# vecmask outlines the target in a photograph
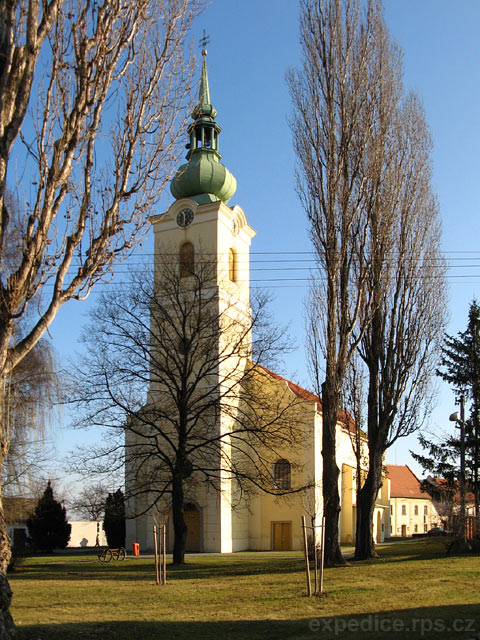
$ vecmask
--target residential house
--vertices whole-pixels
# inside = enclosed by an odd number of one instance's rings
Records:
[[[407,465],[387,465],[387,476],[390,480],[390,510],[389,537],[404,537],[428,533],[429,528],[442,526],[441,519],[429,494],[422,490],[422,483]]]

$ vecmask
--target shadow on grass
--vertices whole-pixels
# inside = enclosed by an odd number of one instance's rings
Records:
[[[386,638],[451,640],[458,639],[465,640],[480,632],[480,608],[476,605],[458,605],[447,607],[432,607],[398,610],[364,615],[305,618],[294,620],[262,620],[151,622],[115,621],[100,623],[92,621],[75,624],[43,625],[32,625],[20,628],[19,640],[75,640],[79,639],[128,640],[134,637],[140,640],[164,640],[179,639],[217,640],[222,637],[231,640],[263,640],[292,639],[299,640],[319,638],[323,640],[345,639],[360,640],[382,640]],[[321,614],[321,601],[319,601],[319,614]]]
[[[56,557],[35,558],[21,566],[11,577],[22,581],[35,580],[61,580],[82,579],[95,580],[116,579],[138,581],[146,580],[151,581],[154,574],[154,558],[127,558],[124,562],[113,561],[109,563],[102,563],[91,557]],[[304,571],[304,562],[302,557],[276,557],[260,556],[231,556],[225,557],[197,556],[184,565],[174,566],[169,562],[167,566],[168,580],[196,579],[196,580],[234,576],[251,576],[299,573]],[[348,558],[350,566],[366,564],[382,564],[445,559],[448,540],[427,539],[409,543],[401,543],[377,548],[381,558],[363,561],[358,561]],[[478,557],[478,553],[467,556],[449,556],[453,557]]]
[[[116,577],[123,580],[151,580],[154,573],[154,559],[127,560],[123,562],[113,562],[106,564],[90,560],[80,559],[80,560],[49,563],[48,559],[44,564],[39,562],[22,567],[10,577],[24,581],[33,580],[68,580],[74,579],[103,580]],[[217,558],[205,558],[204,562],[188,562],[183,565],[175,566],[167,563],[167,580],[204,579],[237,576],[259,576],[257,575],[296,573],[304,569],[303,559],[299,558],[287,559],[273,559],[269,558],[241,559],[234,561],[221,560]]]
[[[400,562],[420,560],[420,561],[450,558],[479,558],[479,553],[472,552],[465,554],[448,554],[448,549],[452,541],[450,537],[432,539],[428,538],[417,541],[414,543],[400,543],[389,546],[383,546],[376,548],[381,560],[388,562]]]

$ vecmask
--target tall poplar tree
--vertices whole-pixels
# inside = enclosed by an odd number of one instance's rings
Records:
[[[364,482],[357,496],[356,544],[355,559],[365,559],[375,555],[373,532],[373,518],[378,492],[382,484],[383,457],[386,451],[398,438],[407,436],[420,428],[429,416],[436,395],[431,390],[444,326],[446,304],[445,267],[440,245],[441,238],[438,205],[431,186],[431,138],[420,101],[414,94],[407,94],[384,122],[384,137],[382,146],[374,158],[375,164],[381,157],[383,168],[379,175],[381,185],[375,205],[371,211],[371,231],[369,236],[368,297],[360,322],[365,331],[358,351],[365,365],[365,377],[368,381],[367,406],[368,468]],[[397,54],[397,73],[396,84],[399,85],[398,68],[400,61]]]
[[[384,21],[382,0],[302,0],[301,5],[301,40],[304,57],[302,68],[288,77],[293,102],[292,133],[298,160],[298,191],[308,219],[319,271],[313,277],[308,319],[308,345],[317,393],[322,396],[323,501],[326,520],[326,564],[342,562],[338,541],[339,494],[335,444],[336,428],[349,366],[353,365],[357,350],[363,361],[368,382],[368,471],[357,501],[357,558],[374,555],[373,516],[375,502],[382,480],[383,454],[396,438],[415,430],[429,410],[425,403],[431,372],[435,370],[434,352],[443,324],[444,298],[443,259],[439,249],[440,234],[437,203],[431,191],[429,155],[431,143],[420,102],[414,94],[404,95],[402,80],[402,52],[391,39]]]
[[[359,328],[359,320],[367,300],[367,286],[369,251],[370,215],[379,195],[381,162],[376,165],[377,173],[373,175],[372,151],[384,144],[381,116],[392,109],[386,98],[381,104],[382,86],[390,81],[384,74],[383,59],[387,56],[381,0],[301,0],[300,34],[303,56],[302,68],[289,74],[288,79],[293,105],[291,127],[298,160],[297,189],[307,216],[318,267],[312,283],[308,325],[310,359],[317,393],[322,397],[322,440],[324,513],[326,517],[325,562],[330,565],[344,562],[339,545],[338,530],[340,507],[338,484],[339,471],[336,461],[336,427],[342,403],[342,391],[348,366],[363,336],[366,327]],[[390,92],[387,96],[389,103],[396,98]]]

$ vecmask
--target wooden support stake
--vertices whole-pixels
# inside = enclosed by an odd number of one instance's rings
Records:
[[[158,543],[158,566],[159,584],[163,584],[163,564],[162,555],[163,551],[162,546],[162,542],[163,538],[162,533],[162,525],[159,525],[157,531]]]
[[[155,569],[156,579],[156,585],[160,584],[159,565],[158,559],[157,538],[157,528],[154,524],[153,528],[154,546]]]
[[[324,553],[325,531],[325,516],[322,517],[321,535],[321,539],[320,570],[320,594],[324,593],[323,592],[323,588],[324,566]]]
[[[163,576],[162,572],[163,568],[162,555],[162,525],[157,526],[157,537],[158,559],[158,566],[159,584],[163,584]]]
[[[166,524],[164,524],[163,527],[163,583],[165,586],[166,582]]]
[[[307,532],[305,516],[302,516],[303,541],[304,543],[304,551],[306,567],[307,587],[308,597],[312,596],[311,584],[310,575],[310,570],[308,552]]]

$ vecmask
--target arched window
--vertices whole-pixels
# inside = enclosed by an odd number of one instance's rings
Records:
[[[229,277],[230,281],[235,282],[237,281],[237,259],[236,252],[231,247],[229,250]]]
[[[277,489],[287,490],[291,488],[291,466],[288,460],[284,459],[279,459],[274,465],[273,473],[274,479],[274,483]]]
[[[189,242],[185,242],[180,248],[179,257],[180,277],[186,277],[191,276],[194,272],[194,248],[193,244]]]

